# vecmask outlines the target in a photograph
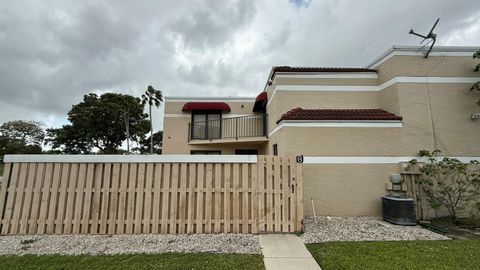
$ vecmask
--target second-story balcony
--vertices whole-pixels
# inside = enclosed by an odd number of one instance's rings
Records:
[[[246,116],[227,118],[222,118],[206,121],[190,122],[188,128],[188,139],[189,143],[217,143],[243,141],[267,141],[267,114],[255,114]]]

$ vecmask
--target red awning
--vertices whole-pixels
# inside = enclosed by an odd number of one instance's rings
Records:
[[[253,112],[261,112],[265,111],[268,98],[267,93],[268,92],[262,92],[256,97],[253,109]]]
[[[200,111],[211,110],[219,110],[223,111],[230,112],[231,110],[228,104],[223,102],[188,102],[183,106],[182,111],[202,110]]]

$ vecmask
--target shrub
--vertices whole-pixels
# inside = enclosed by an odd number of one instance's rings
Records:
[[[471,207],[480,209],[480,164],[477,160],[469,163],[463,163],[457,159],[445,157],[438,157],[441,151],[437,150],[432,152],[425,150],[421,150],[418,155],[423,158],[427,159],[424,165],[420,167],[421,176],[417,178],[416,183],[420,186],[427,196],[428,201],[431,207],[435,209],[442,207],[446,208],[453,222],[456,222],[459,214],[467,211]],[[415,159],[410,161],[411,166],[419,162]]]

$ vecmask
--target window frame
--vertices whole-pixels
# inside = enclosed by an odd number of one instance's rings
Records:
[[[219,115],[220,124],[219,127],[219,134],[218,138],[211,138],[214,139],[218,139],[222,137],[222,126],[223,112],[220,110],[192,110],[191,115],[191,131],[190,129],[192,141],[193,140],[198,139],[210,139],[208,135],[209,135],[208,120],[209,122],[208,116],[211,115]],[[195,137],[194,132],[194,116],[196,115],[206,115],[205,120],[206,123],[204,133],[205,134],[204,138]],[[200,121],[198,122],[202,122],[204,121]]]

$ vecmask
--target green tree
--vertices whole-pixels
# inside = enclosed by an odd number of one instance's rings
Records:
[[[137,142],[144,137],[149,130],[147,116],[144,112],[144,107],[140,99],[128,95],[113,93],[106,93],[99,96],[93,93],[84,96],[83,101],[78,104],[74,105],[68,113],[68,119],[70,123],[58,129],[51,129],[47,130],[47,141],[51,143],[53,149],[58,149],[65,153],[78,154],[84,154],[89,153],[95,148],[99,149],[101,153],[108,154],[115,154],[120,152],[119,148],[127,138],[125,123],[123,113],[128,109],[128,132],[129,139]]]
[[[460,213],[467,212],[473,208],[476,201],[479,208],[480,190],[480,165],[478,161],[473,161],[469,163],[463,163],[456,158],[439,157],[440,151],[436,150],[432,152],[423,150],[419,152],[419,156],[427,159],[426,163],[420,168],[421,175],[417,178],[416,182],[426,194],[430,206],[435,209],[442,207],[446,208],[449,213],[452,220],[455,224]],[[417,160],[411,160],[409,164],[413,165],[417,164]]]
[[[479,90],[480,92],[480,81],[472,85],[471,90]],[[473,54],[473,58],[476,59],[480,59],[480,50]],[[475,73],[480,71],[480,63],[478,63],[474,68]],[[480,100],[476,102],[480,105]]]
[[[154,144],[153,150],[154,148],[153,153],[158,154],[162,154],[163,131],[158,131],[153,134],[153,146]],[[139,146],[133,149],[133,150],[143,154],[149,153],[151,148],[151,141],[150,135],[148,138],[144,138],[139,141]]]
[[[142,103],[143,105],[148,104],[149,106],[150,129],[150,140],[151,138],[150,147],[150,154],[153,154],[153,144],[154,146],[153,139],[153,133],[152,112],[152,106],[154,106],[158,108],[163,100],[163,96],[162,91],[158,90],[155,90],[150,84],[144,94],[142,94]]]
[[[0,127],[0,156],[7,154],[33,154],[42,152],[42,145],[44,140],[45,134],[41,123],[33,121],[16,120],[3,123]]]

